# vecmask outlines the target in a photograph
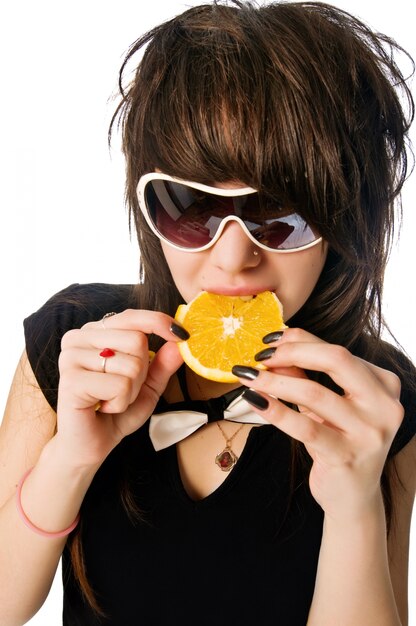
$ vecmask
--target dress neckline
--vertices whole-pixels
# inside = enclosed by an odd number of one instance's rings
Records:
[[[199,507],[207,507],[216,503],[220,499],[227,496],[228,493],[241,478],[255,451],[259,441],[269,431],[274,432],[275,428],[271,425],[261,425],[252,427],[248,435],[243,449],[234,467],[221,484],[209,494],[201,498],[196,499],[190,496],[185,487],[182,480],[179,464],[178,454],[176,444],[165,449],[166,457],[166,468],[172,485],[175,491],[184,503],[194,508]]]

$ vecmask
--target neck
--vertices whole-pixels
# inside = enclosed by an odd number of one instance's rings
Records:
[[[193,400],[208,400],[206,399],[217,397],[242,385],[238,382],[234,383],[222,383],[206,379],[201,377],[187,367],[186,370],[186,382],[189,395]]]

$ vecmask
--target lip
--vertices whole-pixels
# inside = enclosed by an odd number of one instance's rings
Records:
[[[217,295],[234,296],[243,296],[256,295],[263,292],[268,291],[275,291],[269,287],[239,286],[219,286],[217,287],[206,288],[203,290]]]

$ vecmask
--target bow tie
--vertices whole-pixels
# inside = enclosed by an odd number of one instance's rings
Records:
[[[269,423],[252,410],[251,405],[241,397],[244,390],[240,388],[227,393],[222,396],[205,401],[185,401],[169,405],[170,411],[155,413],[151,416],[149,424],[149,436],[156,451],[166,448],[186,438],[207,423],[224,419],[235,422],[254,424],[265,424]]]

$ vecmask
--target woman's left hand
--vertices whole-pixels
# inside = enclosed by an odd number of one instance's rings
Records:
[[[261,411],[261,415],[281,430],[304,444],[313,461],[310,477],[310,488],[313,496],[327,514],[334,518],[351,519],[364,514],[380,496],[380,477],[391,443],[403,418],[404,411],[400,401],[400,381],[396,375],[354,356],[345,347],[329,344],[300,329],[287,329],[277,344],[275,353],[264,362],[268,369],[260,371],[254,380],[240,379],[243,384],[267,396],[269,407]],[[324,372],[345,392],[340,395],[307,378],[304,370]],[[280,399],[299,406],[299,412],[288,407]]]

